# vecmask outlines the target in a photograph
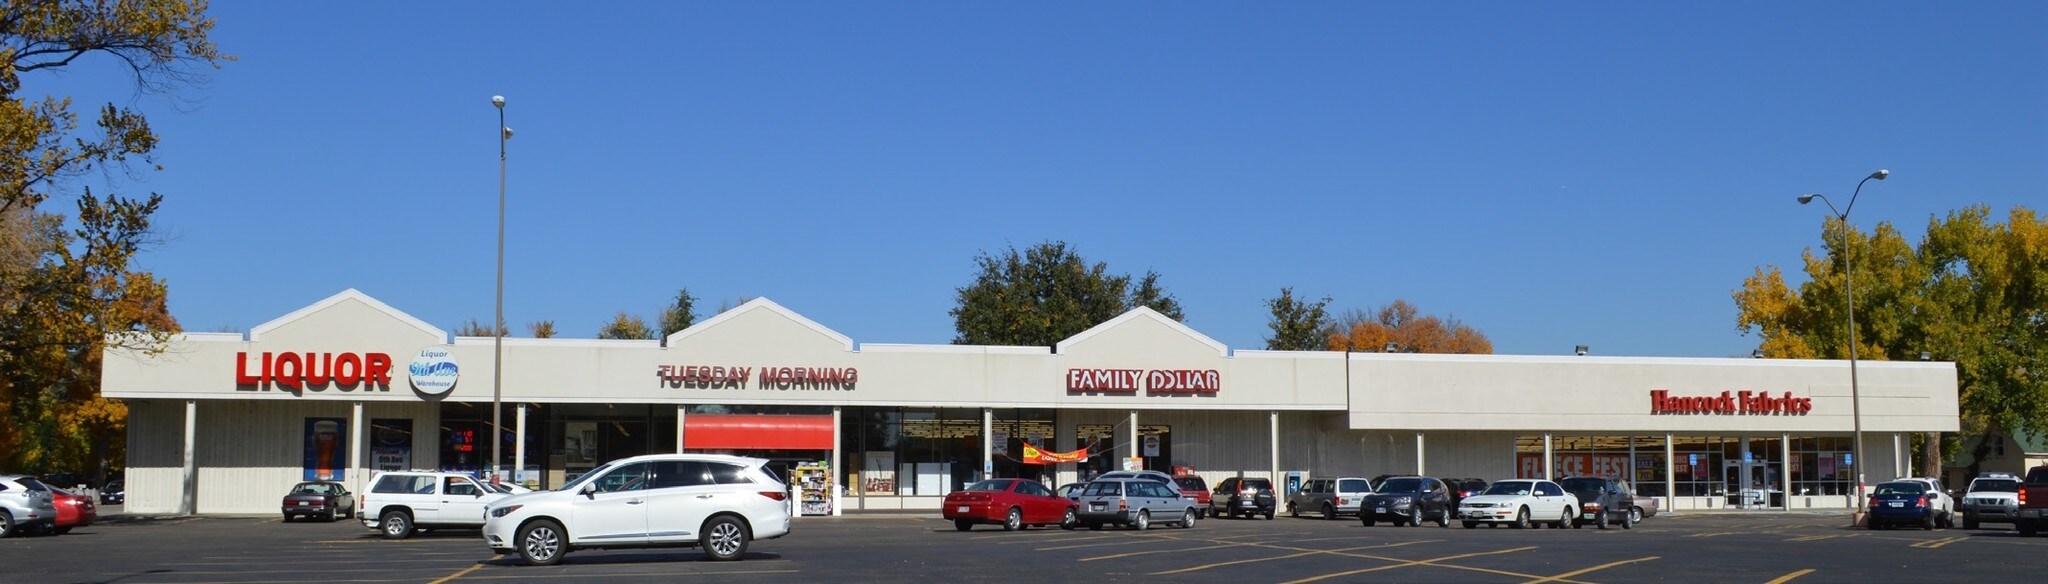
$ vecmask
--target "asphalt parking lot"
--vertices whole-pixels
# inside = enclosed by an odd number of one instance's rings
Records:
[[[1810,514],[1692,514],[1651,517],[1634,530],[1395,527],[1316,519],[1204,520],[1191,529],[1167,527],[1145,531],[1032,529],[1009,533],[990,525],[961,533],[934,514],[803,518],[789,538],[754,543],[743,562],[710,562],[697,550],[577,551],[556,567],[530,567],[488,551],[474,531],[429,532],[409,540],[382,540],[354,521],[283,523],[274,517],[140,518],[116,515],[67,535],[0,538],[0,582],[132,583],[291,582],[799,582],[944,581],[1349,582],[1880,582],[2036,581],[2048,566],[2048,538],[2020,538],[2010,528],[1870,531],[1845,527],[1847,516]]]

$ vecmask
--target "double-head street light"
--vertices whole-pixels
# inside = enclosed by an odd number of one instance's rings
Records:
[[[1845,295],[1847,299],[1848,329],[1849,335],[1848,353],[1851,387],[1853,435],[1852,467],[1856,474],[1856,504],[1859,515],[1866,512],[1865,476],[1863,470],[1868,463],[1864,455],[1863,438],[1860,421],[1860,399],[1857,378],[1857,335],[1854,317],[1853,282],[1853,269],[1848,216],[1863,185],[1871,180],[1885,180],[1889,174],[1888,170],[1880,169],[1869,175],[1859,182],[1847,206],[1837,211],[1825,196],[1820,194],[1807,194],[1799,196],[1798,201],[1803,205],[1817,198],[1823,201],[1841,222],[1844,233],[1841,251],[1844,262]]]
[[[492,422],[490,475],[492,483],[500,482],[502,454],[501,392],[502,386],[502,355],[504,335],[504,320],[502,312],[504,281],[504,274],[506,143],[514,133],[505,123],[505,97],[493,96],[490,101],[498,111],[500,120],[500,179],[499,183],[494,323],[491,332],[494,337]]]

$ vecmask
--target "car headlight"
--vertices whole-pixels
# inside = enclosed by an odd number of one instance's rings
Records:
[[[523,505],[516,504],[503,507],[496,508],[489,510],[489,515],[492,517],[503,517],[523,507]]]

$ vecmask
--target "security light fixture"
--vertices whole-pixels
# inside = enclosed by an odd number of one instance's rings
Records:
[[[1759,359],[1764,358],[1764,352],[1760,349],[1756,349],[1752,351],[1751,357]]]
[[[1885,180],[1889,175],[1888,169],[1879,169],[1859,181],[1848,204],[1838,211],[1823,194],[1802,194],[1798,199],[1801,204],[1806,204],[1817,197],[1828,205],[1832,216],[1840,220],[1845,227],[1842,251],[1846,317],[1849,331],[1847,349],[1851,386],[1852,425],[1853,441],[1852,449],[1856,488],[1855,499],[1858,516],[1866,513],[1865,486],[1867,482],[1863,469],[1867,467],[1863,441],[1860,411],[1860,390],[1857,371],[1857,331],[1854,318],[1853,261],[1847,239],[1849,231],[1854,229],[1848,223],[1849,216],[1864,184],[1871,180]],[[1926,352],[1922,352],[1923,358],[1932,358]]]
[[[1931,352],[1927,351],[1922,351],[1918,353],[1919,360],[1924,361],[1931,361],[1932,357]]]
[[[1390,353],[1399,352],[1400,348],[1399,344],[1395,342],[1389,342],[1385,344],[1383,352]]]
[[[1587,355],[1589,351],[1587,345],[1576,345],[1574,351],[1575,355],[1579,356],[1583,356]]]

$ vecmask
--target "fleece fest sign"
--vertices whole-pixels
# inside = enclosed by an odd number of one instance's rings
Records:
[[[1581,476],[1628,477],[1628,468],[1629,456],[1624,453],[1602,454],[1586,453],[1556,453],[1553,471],[1557,477]],[[1542,454],[1538,453],[1522,453],[1517,456],[1517,469],[1519,478],[1543,478]]]

